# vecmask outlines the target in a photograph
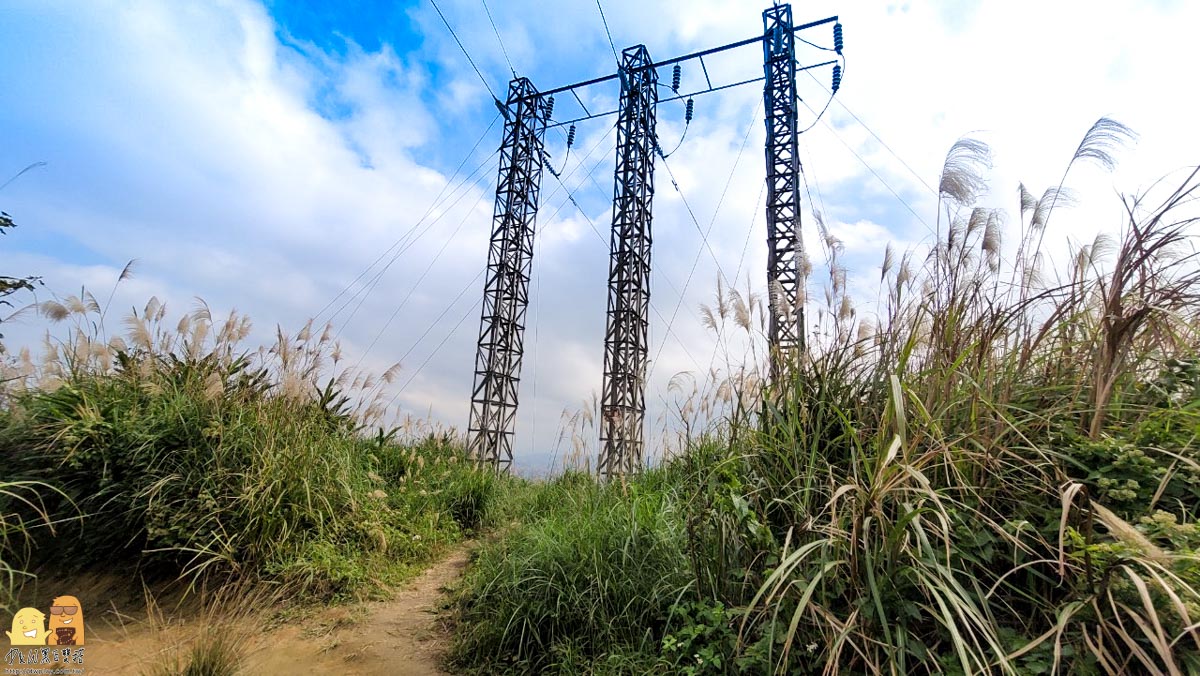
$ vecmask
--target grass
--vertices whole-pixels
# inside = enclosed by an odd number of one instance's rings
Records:
[[[598,483],[584,468],[538,484],[477,471],[450,434],[383,426],[379,395],[396,370],[377,378],[340,367],[340,348],[311,325],[253,351],[241,347],[251,327],[236,313],[219,323],[203,303],[171,325],[156,299],[126,319],[124,336],[110,338],[99,303],[88,293],[41,305],[44,314],[72,325],[68,338],[4,362],[0,380],[0,463],[10,472],[0,487],[0,559],[10,590],[40,566],[113,567],[204,585],[268,579],[322,600],[364,595],[408,576],[469,531],[499,530],[477,554],[455,599],[453,666],[469,673],[727,674],[738,673],[1195,673],[1200,671],[1200,281],[1194,235],[1200,168],[1125,200],[1120,237],[1098,237],[1049,270],[1043,244],[1055,211],[1072,203],[1065,183],[1079,162],[1112,166],[1110,151],[1132,133],[1112,120],[1100,120],[1084,136],[1058,184],[1036,196],[1021,186],[1016,207],[1018,242],[1002,242],[1002,212],[978,206],[989,162],[987,146],[966,138],[950,149],[940,181],[936,240],[926,255],[885,253],[876,312],[859,311],[849,293],[841,244],[816,216],[828,275],[823,304],[771,290],[767,299],[721,285],[704,315],[723,353],[746,356],[718,372],[672,378],[682,432],[663,464],[620,482]],[[228,673],[241,663],[239,651],[219,634],[203,637],[161,665],[165,673]],[[766,305],[786,317],[803,303],[814,326],[804,354],[767,356],[761,348]],[[578,434],[566,456],[578,466],[591,454]],[[595,411],[585,410],[565,422],[594,433]],[[770,359],[777,359],[784,377],[767,379]]]
[[[166,308],[155,300],[125,320],[126,336],[106,338],[103,314],[93,296],[85,294],[41,305],[45,315],[73,324],[68,340],[47,343],[38,363],[26,351],[6,367],[0,433],[0,461],[11,479],[0,492],[3,561],[13,587],[20,587],[18,573],[51,563],[60,572],[124,564],[147,578],[183,578],[195,584],[213,576],[232,578],[259,577],[296,584],[312,598],[340,598],[367,592],[408,577],[449,544],[489,523],[490,504],[502,479],[475,469],[452,436],[410,424],[384,432],[379,395],[397,368],[379,378],[339,368],[340,351],[327,328],[320,334],[307,325],[294,337],[278,331],[274,344],[251,351],[240,346],[250,331],[249,319],[235,314],[218,323],[204,304],[167,326]]]
[[[818,219],[829,276],[824,305],[807,303],[817,325],[806,352],[786,363],[787,376],[768,384],[753,344],[761,338],[763,306],[753,295],[722,288],[705,316],[727,350],[741,330],[749,357],[700,386],[686,376],[673,380],[686,433],[676,456],[622,485],[599,486],[581,478],[546,487],[550,510],[531,511],[507,537],[482,552],[458,600],[457,666],[482,673],[1195,673],[1200,667],[1200,567],[1196,521],[1200,514],[1200,361],[1200,278],[1193,238],[1200,169],[1124,202],[1124,233],[1077,248],[1064,269],[1047,271],[1042,244],[1054,211],[1070,203],[1063,183],[1036,197],[1020,188],[1018,243],[1004,247],[1000,212],[976,206],[989,162],[986,145],[967,139],[951,149],[941,180],[937,240],[922,264],[888,250],[881,268],[879,310],[860,317],[848,292],[840,244]],[[1132,134],[1118,123],[1101,119],[1086,135],[1066,168],[1089,161],[1111,166],[1110,150]],[[799,301],[774,293],[770,300],[784,317]]]
[[[519,515],[526,525],[508,534],[475,558],[465,585],[471,591],[461,598],[465,631],[460,633],[458,652],[477,664],[506,663],[534,673],[604,653],[607,645],[632,645],[650,654],[658,646],[656,637],[684,583],[685,540],[677,502],[670,494],[654,488],[645,491],[640,482],[624,493],[615,485],[599,486],[586,475],[568,474],[538,488]]]

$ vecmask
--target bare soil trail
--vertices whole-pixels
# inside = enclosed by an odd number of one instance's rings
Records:
[[[97,624],[94,634],[89,626],[85,667],[87,676],[103,674],[147,674],[172,661],[175,655],[185,656],[202,635],[220,635],[237,643],[241,649],[240,674],[321,674],[430,676],[448,674],[441,665],[450,637],[437,612],[446,600],[446,590],[458,581],[467,565],[471,542],[455,547],[418,577],[394,590],[388,600],[362,602],[321,608],[300,618],[272,627],[270,618],[275,609],[268,608],[229,619],[194,613],[192,618],[173,619],[164,623],[130,622],[127,615],[123,626]]]

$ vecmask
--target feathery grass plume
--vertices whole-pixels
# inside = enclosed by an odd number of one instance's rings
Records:
[[[193,306],[193,310],[191,314],[191,318],[193,322],[201,322],[211,324],[213,320],[210,306],[202,298],[196,297]]]
[[[913,278],[911,264],[911,251],[902,258],[896,277],[896,286],[897,290],[903,289],[910,284]]]
[[[840,295],[845,293],[847,289],[847,279],[848,269],[843,265],[835,265],[830,268],[832,285],[834,294]]]
[[[700,304],[701,321],[702,325],[715,333],[718,331],[718,326],[711,308],[705,304]]]
[[[996,210],[989,210],[981,244],[981,249],[988,257],[995,267],[999,265],[999,260],[1001,240],[1001,221],[999,212]]]
[[[1026,212],[1031,212],[1036,208],[1037,202],[1036,198],[1026,187],[1023,183],[1019,183],[1018,189],[1019,197],[1019,213],[1023,221]]]
[[[968,239],[977,234],[981,229],[985,228],[992,210],[984,207],[977,206],[972,209],[967,221],[965,232],[965,237]]]
[[[947,154],[939,182],[939,193],[941,197],[959,206],[970,206],[987,186],[983,176],[983,171],[991,167],[990,148],[980,140],[964,137],[955,142]]]
[[[136,347],[146,351],[153,350],[153,338],[147,320],[143,317],[139,317],[135,312],[126,317],[123,321],[128,330],[128,337],[131,343]]]
[[[768,288],[769,300],[772,312],[777,316],[786,316],[790,314],[791,310],[790,304],[781,284],[777,279],[770,281]]]
[[[152,296],[146,304],[144,309],[142,315],[147,321],[155,321],[158,312],[162,304],[156,296]]]
[[[1032,228],[1040,230],[1044,229],[1048,221],[1051,211],[1056,204],[1066,207],[1073,206],[1076,201],[1070,190],[1062,187],[1049,187],[1043,194],[1034,207],[1030,222]]]
[[[307,343],[311,336],[311,328],[314,320],[310,318],[298,333],[295,339],[297,343]]]
[[[732,299],[732,304],[735,323],[746,332],[752,331],[751,306],[737,289],[732,289],[729,294]]]
[[[83,289],[81,293],[85,306],[85,311],[83,314],[92,313],[99,314],[103,312],[97,300],[92,293],[85,289]]]
[[[717,303],[716,308],[718,317],[723,320],[728,317],[728,307],[725,292],[723,288],[722,275],[718,275],[717,281],[716,300]]]
[[[847,296],[842,296],[841,303],[838,312],[838,320],[842,322],[847,321],[853,317],[855,311],[849,297]]]
[[[73,295],[69,295],[63,302],[64,305],[71,314],[80,315],[85,315],[88,313],[88,309],[80,297]]]
[[[803,280],[807,278],[811,275],[813,268],[811,260],[807,253],[802,253],[799,258],[798,267],[800,279]]]
[[[894,250],[891,242],[888,242],[885,249],[883,261],[881,267],[880,284],[884,281],[890,273],[894,264]]]
[[[132,277],[137,263],[137,259],[130,259],[126,264],[118,275],[103,308],[96,310],[99,314],[99,319],[98,323],[100,327],[104,327],[104,320],[107,314],[107,310],[111,305],[117,289],[121,282],[126,280]]]
[[[1128,143],[1137,140],[1137,135],[1132,129],[1121,123],[1106,117],[1102,117],[1096,121],[1085,135],[1078,147],[1071,161],[1084,160],[1094,161],[1110,172],[1115,168],[1116,164],[1113,152]]]
[[[70,310],[65,306],[57,301],[47,300],[38,304],[39,311],[45,317],[56,322],[65,320],[70,314]]]
[[[381,381],[387,384],[392,384],[402,369],[402,362],[396,362],[383,373]]]

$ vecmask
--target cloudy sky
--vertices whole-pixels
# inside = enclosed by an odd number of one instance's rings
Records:
[[[477,75],[429,1],[353,0],[331,3],[278,0],[0,0],[0,184],[32,162],[46,163],[0,190],[0,206],[22,226],[2,242],[3,274],[40,274],[47,282],[38,299],[90,290],[103,300],[128,260],[138,259],[137,274],[117,287],[114,312],[159,297],[179,316],[200,296],[217,310],[238,309],[254,318],[256,340],[268,341],[277,325],[294,332],[311,317],[334,322],[349,361],[379,372],[400,360],[404,366],[390,393],[400,410],[460,428],[466,426],[501,128],[491,92],[502,97],[514,70],[545,89],[614,72],[613,54],[594,0],[490,0],[490,20],[481,0],[440,0],[439,6],[484,77]],[[1177,0],[1114,2],[929,1],[841,3],[815,0],[796,5],[798,23],[838,14],[845,27],[846,73],[838,96],[800,142],[812,196],[845,247],[857,290],[868,295],[887,241],[902,249],[928,242],[942,158],[956,138],[970,133],[994,147],[990,204],[1015,207],[1018,180],[1036,193],[1056,183],[1082,135],[1099,116],[1112,116],[1140,133],[1114,173],[1083,166],[1069,178],[1084,205],[1055,215],[1055,247],[1121,226],[1116,193],[1143,190],[1157,177],[1200,160],[1194,122],[1198,96],[1188,82],[1200,3]],[[751,84],[696,98],[696,115],[677,151],[658,166],[654,229],[648,434],[656,448],[669,400],[667,380],[680,371],[706,372],[714,357],[714,335],[700,324],[700,304],[711,301],[719,275],[760,292],[765,283],[761,88]],[[614,136],[611,116],[583,123],[569,155],[560,132],[549,133],[549,152],[564,181],[544,177],[515,460],[525,473],[547,467],[556,448],[562,412],[578,410],[601,386]],[[658,60],[761,34],[763,2],[602,0],[616,49],[643,43]],[[706,60],[713,85],[760,76],[762,51],[753,46]],[[827,101],[828,68],[800,76],[800,96],[818,112]],[[682,103],[658,110],[661,142],[670,150],[684,133]],[[33,317],[4,327],[9,349],[36,342],[48,326]],[[578,92],[592,112],[614,108],[617,83]],[[702,87],[704,76],[693,63],[684,69],[682,92]],[[555,118],[577,117],[580,104],[560,95]],[[801,34],[815,44],[832,45],[827,26]],[[828,53],[802,44],[801,64],[823,61]],[[809,218],[806,239],[820,262]],[[802,127],[816,116],[801,109]]]

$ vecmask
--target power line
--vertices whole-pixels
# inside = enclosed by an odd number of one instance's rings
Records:
[[[495,93],[479,69],[450,24],[438,6],[436,0],[429,0],[444,23],[470,64],[489,93],[496,102],[501,105]]]
[[[760,192],[756,201],[752,216],[751,221],[747,228],[746,236],[736,272],[734,276],[734,282],[736,283],[742,269],[755,223],[759,214],[763,201],[766,186],[765,182],[760,185]],[[714,343],[713,352],[710,358],[709,371],[711,374],[720,342],[720,334]],[[749,296],[745,302],[750,303]]]
[[[615,45],[612,38],[600,0],[596,0],[597,5],[603,24],[615,61],[620,62],[620,59],[615,48]]]
[[[424,229],[409,239],[393,254],[389,260],[371,279],[365,286],[346,300],[338,310],[331,315],[330,320],[339,315],[357,298],[358,302],[347,318],[342,321],[342,326],[336,335],[340,337],[342,330],[356,314],[393,264],[427,234],[448,213],[456,207],[469,193],[469,189],[474,186],[473,179],[491,160],[490,155],[479,168],[459,186],[458,195],[448,207],[425,225]],[[481,201],[487,192],[481,192]],[[413,229],[421,225],[420,221]]]
[[[461,326],[464,321],[483,303],[481,299],[470,306],[467,311],[460,319],[447,335],[421,364],[418,368],[392,397],[384,408],[390,408],[398,397],[412,382],[438,353]]]
[[[814,169],[814,179],[813,183],[816,188],[820,207],[820,213],[824,216],[827,212],[823,198],[823,195],[819,183],[819,179]],[[810,152],[806,152],[808,159],[808,166],[813,167],[812,155]],[[806,190],[807,192],[807,176],[803,175],[805,180]],[[809,196],[810,204],[814,203],[813,202],[810,194]]]
[[[870,127],[849,108],[841,99],[837,99],[840,106],[861,126],[873,137],[919,181],[932,193],[936,196],[939,193],[895,151]],[[809,76],[816,82],[824,88],[826,86],[814,77],[811,72],[808,72]]]
[[[604,245],[607,246],[609,243],[597,229],[591,219],[586,214],[576,200],[575,196],[572,191],[563,184],[563,187],[567,189],[569,199],[576,209],[587,221],[589,226]],[[602,194],[607,201],[609,198],[603,187],[599,185],[594,176],[595,169],[599,167],[598,163],[592,170],[587,173],[586,178],[590,181],[592,186]],[[682,295],[679,290],[670,279],[660,272],[659,278],[666,283],[670,290],[678,296]],[[686,348],[686,345],[668,328],[668,334],[675,338],[680,345],[698,367],[699,369],[699,364]],[[661,320],[664,318],[651,301],[650,307]],[[609,130],[608,135],[611,135],[616,128],[615,124]],[[559,179],[561,184],[563,179]],[[695,318],[695,314],[690,312]]]
[[[478,281],[486,270],[481,270],[455,297],[450,303],[428,327],[407,351],[399,358],[401,363],[419,346],[432,330],[458,302]]]
[[[449,333],[393,396],[386,407],[391,406],[399,396],[448,341],[474,309],[478,307],[482,301],[474,304]],[[479,279],[483,274],[482,270],[455,298],[406,353],[401,358],[401,362],[420,344],[433,328],[458,302],[461,298]],[[583,157],[567,177],[574,173],[603,142],[608,137],[605,136]],[[550,217],[551,221],[561,211],[562,207]],[[599,166],[598,162],[592,169],[593,173]],[[561,187],[566,188],[565,184],[559,179]],[[554,197],[552,192],[548,199]]]
[[[606,247],[608,243],[596,227],[592,220],[580,206],[573,192],[565,183],[562,178],[555,176],[568,195],[568,199],[588,224],[590,228],[597,237]],[[687,348],[686,344],[668,328],[668,334],[675,338],[683,350],[699,369],[699,363]],[[665,318],[651,300],[649,307],[661,321],[665,322]],[[594,183],[593,173],[599,167],[599,162],[588,173],[587,178],[592,178]],[[672,289],[677,291],[667,278],[663,278]],[[616,129],[614,125],[609,134]]]
[[[839,140],[878,181],[899,201],[928,229],[933,232],[932,228],[925,220],[882,176],[853,149],[827,122],[821,119],[821,123]],[[797,99],[811,112],[816,113],[808,104],[801,99]]]
[[[517,76],[502,39],[487,4],[486,0],[481,0],[487,16],[491,24],[506,61],[515,79]]]
[[[460,163],[437,196],[433,199],[424,214],[403,234],[398,238],[366,268],[319,311],[316,316],[317,319],[323,314],[358,282],[376,265],[381,261],[396,247],[415,231],[426,218],[438,207],[438,203],[452,185],[467,162],[474,153],[500,117],[498,112],[489,125]],[[482,164],[480,169],[476,169],[470,176],[474,176],[482,168]],[[483,162],[490,163],[491,155]],[[332,316],[340,314],[340,310]],[[456,192],[461,186],[451,192]],[[464,182],[469,181],[469,176]],[[352,298],[357,296],[356,292]]]
[[[754,122],[758,115],[761,105],[761,101],[753,112],[737,156],[728,176],[724,187],[715,209],[707,231],[700,231],[704,245],[698,249],[691,268],[677,302],[668,325],[668,333],[676,318],[680,307],[685,299],[685,295],[696,270],[701,255],[708,242],[708,235],[712,229],[725,199],[727,195],[737,168],[747,145],[754,126]],[[666,345],[666,337],[665,335],[650,369],[651,375]],[[663,157],[664,165],[670,170]],[[722,271],[718,262],[718,272]],[[679,190],[677,183],[675,190]],[[674,176],[671,180],[674,184]],[[709,247],[710,254],[713,252]],[[683,196],[680,190],[681,199]]]
[[[480,197],[475,204],[464,216],[420,275],[412,287],[377,333],[360,358],[358,363],[362,362],[398,315],[427,276],[430,271],[467,221],[487,196],[487,193],[481,192]]]
[[[719,275],[725,278],[720,262],[712,248],[708,238],[707,234],[699,223],[694,211],[680,187],[667,161],[663,157],[663,165],[667,170],[669,176],[673,186],[680,197],[693,223],[701,235],[704,247],[707,249],[717,267]],[[728,283],[727,279],[724,280]]]

